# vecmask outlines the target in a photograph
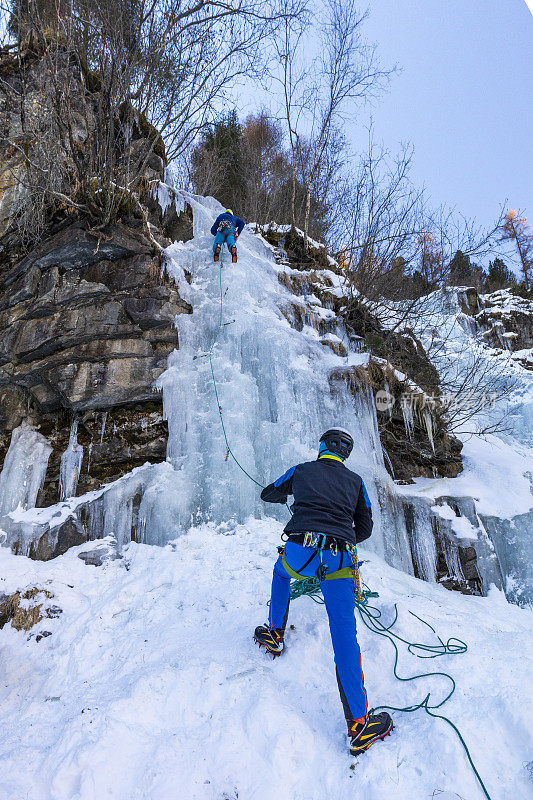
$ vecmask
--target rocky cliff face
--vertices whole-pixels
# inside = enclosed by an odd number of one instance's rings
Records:
[[[91,448],[91,465],[87,453],[77,490],[85,491],[101,480],[113,478],[147,460],[164,460],[166,439],[159,398],[153,393],[153,383],[165,368],[167,356],[178,344],[173,320],[177,314],[191,311],[164,273],[161,256],[140,232],[119,224],[107,229],[104,242],[77,223],[55,234],[12,267],[0,273],[2,292],[0,303],[0,395],[2,399],[0,446],[0,459],[5,455],[11,431],[29,417],[54,446],[41,502],[54,502],[57,498],[60,456],[68,445],[71,420],[79,417],[78,442]]]
[[[78,441],[92,449],[90,465],[88,457],[80,475],[79,492],[95,487],[93,482],[113,478],[147,460],[164,460],[166,440],[160,400],[153,392],[153,383],[165,368],[168,355],[178,344],[174,316],[191,311],[164,273],[160,256],[139,233],[117,225],[106,233],[107,241],[99,245],[97,237],[75,225],[57,234],[0,277],[2,292],[0,303],[0,386],[1,408],[0,459],[5,456],[11,431],[28,417],[41,429],[54,448],[41,502],[57,500],[60,455],[68,445],[71,420],[80,418]]]
[[[165,218],[147,190],[141,198],[146,206],[131,204],[117,221],[96,230],[89,219],[57,208],[47,223],[41,240],[29,246],[16,226],[9,224],[16,217],[23,185],[24,151],[6,142],[32,147],[22,129],[20,113],[13,104],[20,81],[15,60],[5,54],[0,60],[3,89],[0,93],[0,130],[4,135],[0,173],[0,464],[4,459],[13,431],[25,421],[36,427],[52,447],[38,505],[50,504],[60,499],[60,464],[71,440],[72,423],[76,422],[75,443],[83,452],[76,492],[81,493],[117,478],[146,461],[163,461],[166,456],[167,428],[162,416],[161,398],[153,391],[154,382],[166,367],[167,357],[178,344],[174,322],[176,315],[192,311],[166,274],[164,259],[155,239],[165,243],[169,219],[175,229],[179,218],[171,204]],[[24,98],[27,112],[47,114],[48,73],[45,62],[30,54],[24,57],[24,68],[31,71],[30,89]],[[144,186],[164,177],[163,155],[152,154],[145,167]],[[61,66],[72,71],[74,96],[91,94],[82,70],[75,62]],[[80,148],[88,135],[91,123],[81,115],[81,107],[76,135]],[[139,147],[143,134],[142,124],[133,132],[131,147]]]
[[[295,295],[295,301],[284,309],[285,317],[299,331],[306,325],[316,329],[322,344],[342,359],[346,359],[350,351],[367,352],[370,356],[364,367],[346,367],[340,359],[331,376],[332,381],[341,383],[344,391],[356,393],[366,386],[370,388],[375,398],[380,438],[387,468],[397,482],[407,483],[416,477],[455,477],[462,471],[461,442],[447,432],[445,423],[426,392],[438,395],[439,377],[420,343],[412,333],[401,335],[385,331],[379,321],[363,304],[347,299],[342,289],[342,271],[321,247],[310,247],[307,254],[303,254],[303,239],[297,235],[272,229],[261,232],[276,249],[279,261],[287,269],[278,274],[279,281]]]

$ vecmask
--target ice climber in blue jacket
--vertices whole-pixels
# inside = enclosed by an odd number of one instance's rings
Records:
[[[231,254],[233,263],[237,263],[237,255],[236,240],[241,233],[245,226],[245,222],[234,214],[231,209],[226,209],[226,211],[220,214],[215,221],[211,229],[211,234],[215,237],[213,245],[214,261],[218,261],[223,244],[226,243]]]
[[[289,495],[293,495],[292,516],[284,530],[286,542],[274,567],[268,624],[256,627],[254,639],[276,658],[284,651],[284,638],[289,609],[291,576],[318,576],[328,616],[339,691],[348,727],[351,754],[355,756],[365,751],[376,741],[385,737],[393,729],[393,721],[388,713],[369,714],[356,627],[354,604],[355,587],[353,565],[357,556],[355,546],[370,537],[373,525],[370,501],[361,477],[347,468],[344,463],[352,451],[353,439],[345,429],[332,428],[321,436],[317,460],[295,465],[262,491],[261,500],[285,504]]]

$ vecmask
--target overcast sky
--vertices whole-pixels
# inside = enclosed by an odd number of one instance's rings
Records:
[[[364,149],[368,140],[365,126],[372,114],[375,138],[394,153],[402,142],[411,142],[414,148],[413,178],[417,185],[426,187],[432,204],[451,206],[487,227],[494,221],[502,204],[525,211],[533,221],[533,16],[524,0],[370,0],[366,33],[368,41],[377,43],[382,66],[398,65],[401,71],[393,77],[389,89],[373,107],[360,115],[358,121],[347,126],[348,138],[352,152]],[[256,92],[241,98],[243,111],[265,102],[265,95]]]
[[[445,202],[488,225],[496,215],[499,204],[508,198],[510,206],[533,214],[533,15],[523,0],[371,0],[367,29],[369,38],[377,42],[383,63],[397,63],[403,71],[393,78],[390,89],[372,111],[376,133],[392,149],[401,141],[411,141],[415,147],[414,174],[417,183],[425,184],[435,203]],[[357,142],[359,134],[353,127],[353,142]]]

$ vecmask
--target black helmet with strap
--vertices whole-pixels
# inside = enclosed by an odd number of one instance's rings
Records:
[[[353,448],[354,441],[349,432],[341,428],[334,428],[326,430],[319,441],[324,443],[328,451],[337,455],[343,459],[348,458]]]

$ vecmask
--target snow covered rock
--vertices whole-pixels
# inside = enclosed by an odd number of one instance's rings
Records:
[[[531,351],[533,347],[533,300],[529,300],[513,294],[510,290],[500,290],[490,294],[480,295],[478,309],[474,319],[485,329],[485,335],[490,344],[495,347],[500,347],[513,351]]]
[[[9,622],[14,629],[28,631],[44,619],[55,619],[62,613],[62,609],[48,602],[55,595],[47,589],[34,587],[33,588],[17,591],[9,595],[0,595],[0,629]]]
[[[78,556],[85,564],[95,566],[102,566],[106,561],[113,560],[121,557],[117,551],[117,540],[113,537],[109,536],[103,540],[99,540],[92,542],[89,548],[78,552]]]

